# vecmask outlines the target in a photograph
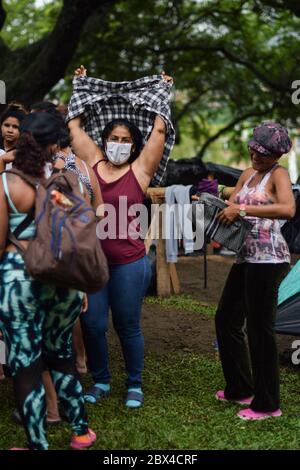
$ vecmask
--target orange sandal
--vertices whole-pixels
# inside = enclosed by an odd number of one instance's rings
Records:
[[[88,429],[88,433],[78,436],[80,435],[73,435],[71,439],[70,447],[73,449],[77,449],[78,450],[82,449],[87,448],[93,445],[93,444],[96,440],[96,434],[90,429]]]

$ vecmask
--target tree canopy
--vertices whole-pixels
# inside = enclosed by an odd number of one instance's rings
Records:
[[[293,81],[300,79],[300,65],[297,59],[300,42],[300,3],[292,0],[142,0],[56,0],[36,3],[24,0],[0,1],[0,25],[2,29],[0,42],[1,78],[7,85],[8,100],[16,99],[28,104],[41,99],[48,93],[66,102],[71,94],[71,79],[74,68],[82,62],[88,69],[90,75],[111,80],[129,80],[164,70],[175,78],[175,87],[173,116],[180,140],[183,130],[190,133],[197,143],[197,153],[200,158],[204,156],[210,144],[223,135],[228,136],[232,148],[241,156],[245,150],[239,137],[243,131],[262,119],[274,119],[297,128],[298,108],[291,100]]]

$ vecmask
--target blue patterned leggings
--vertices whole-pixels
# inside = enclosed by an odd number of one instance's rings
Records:
[[[72,344],[72,332],[74,324],[80,313],[81,298],[79,293],[75,291],[42,284],[34,280],[25,272],[23,258],[17,253],[5,253],[1,260],[0,267],[0,327],[3,331],[8,354],[8,363],[11,368],[17,406],[20,413],[27,437],[29,448],[36,450],[47,450],[48,446],[45,429],[46,413],[45,393],[42,381],[42,373],[45,367],[49,369],[57,394],[72,427],[74,433],[81,435],[88,432],[88,428],[84,408],[82,388],[78,379],[73,359]]]

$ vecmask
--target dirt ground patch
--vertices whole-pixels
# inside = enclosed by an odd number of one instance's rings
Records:
[[[145,350],[152,353],[167,354],[174,351],[193,352],[198,354],[215,355],[214,343],[216,339],[215,335],[214,318],[206,314],[182,311],[163,307],[159,305],[150,305],[146,303],[143,307],[142,325],[145,338]],[[183,294],[188,294],[195,299],[208,305],[217,305],[233,261],[233,257],[227,257],[212,255],[208,257],[208,287],[204,290],[203,257],[180,257],[177,268]],[[277,335],[280,360],[284,365],[291,365],[290,356],[291,344],[295,337],[282,335]],[[118,348],[116,337],[110,331],[110,341]]]

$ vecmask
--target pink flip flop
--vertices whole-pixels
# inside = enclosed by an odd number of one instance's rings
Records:
[[[22,448],[14,447],[16,448],[11,448],[8,450],[13,451],[25,451],[26,449],[26,451],[30,449],[26,448]]]
[[[249,408],[241,410],[237,413],[238,417],[244,420],[252,421],[259,420],[263,420],[272,417],[280,417],[282,414],[281,410],[279,409],[272,412],[258,412],[253,410]]]
[[[216,392],[215,397],[218,401],[229,402],[236,403],[242,405],[250,405],[253,399],[253,397],[244,398],[238,399],[227,399],[225,396],[224,390],[220,390]]]

